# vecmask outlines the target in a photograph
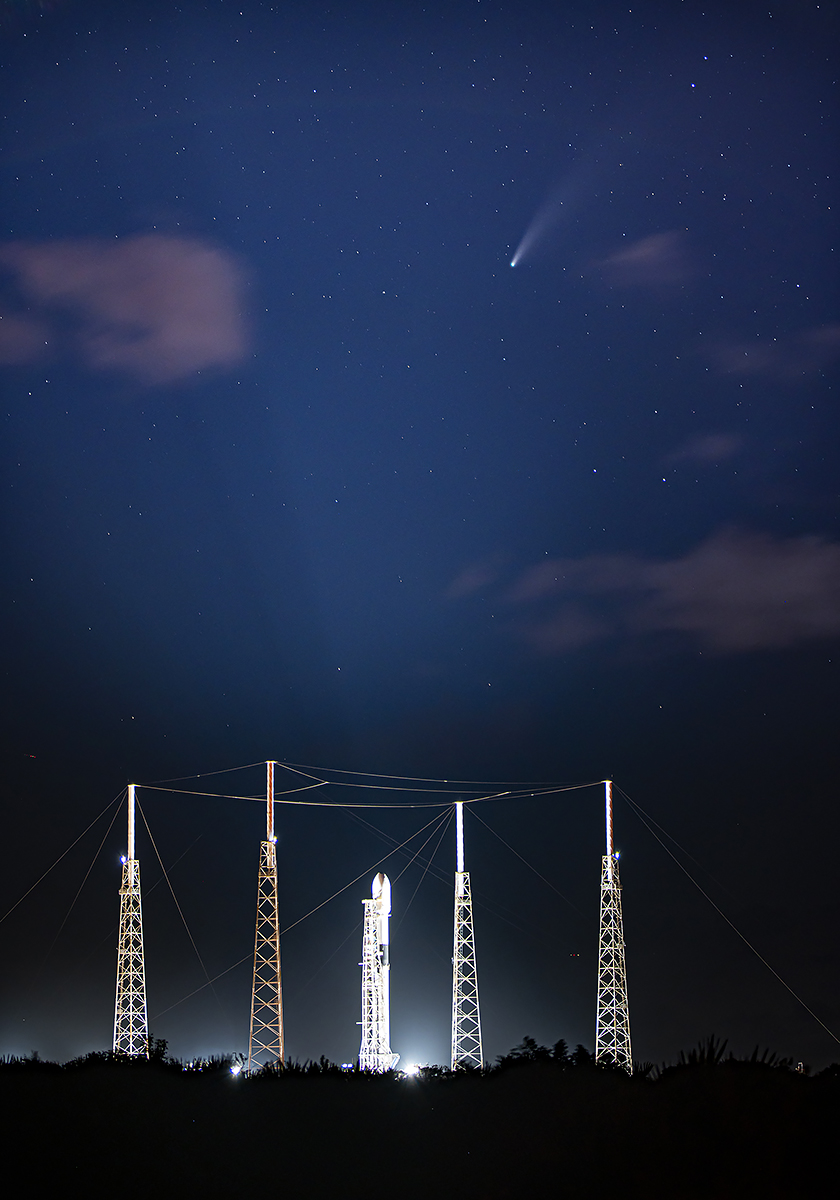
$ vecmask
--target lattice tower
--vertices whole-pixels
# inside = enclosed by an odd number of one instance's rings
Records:
[[[280,935],[277,880],[276,839],[274,832],[274,762],[267,764],[267,836],[261,843],[258,878],[248,1071],[268,1066],[282,1066],[284,1061],[284,1041],[280,952]]]
[[[613,850],[611,781],[606,781],[606,829],[607,853],[602,859],[600,907],[599,958],[595,1049],[595,1061],[615,1064],[632,1073],[632,1061],[622,908],[618,856]]]
[[[127,855],[122,858],[122,879],[120,891],[120,911],[113,1047],[114,1052],[134,1056],[148,1056],[149,1048],[144,959],[143,932],[139,861],[135,856],[134,834],[135,788],[133,784],[128,787],[128,836]]]
[[[358,1065],[362,1071],[383,1072],[394,1066],[399,1056],[392,1054],[390,1046],[389,979],[390,966],[389,953],[390,883],[386,875],[380,874],[373,879],[371,899],[364,900],[364,919],[362,952],[361,1041]]]
[[[470,882],[469,873],[464,870],[463,803],[459,800],[456,804],[457,867],[455,879],[451,1048],[451,1070],[470,1067],[481,1068],[483,1063],[480,1014]]]

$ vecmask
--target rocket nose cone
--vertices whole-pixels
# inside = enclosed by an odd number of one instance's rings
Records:
[[[372,882],[372,899],[378,899],[382,893],[383,885],[386,879],[385,875],[383,873],[379,873],[374,878]]]

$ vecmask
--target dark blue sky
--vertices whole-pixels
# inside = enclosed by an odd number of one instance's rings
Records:
[[[836,254],[836,4],[687,3],[121,4],[66,2],[2,7],[3,166],[0,247],[4,664],[4,912],[128,781],[187,775],[269,758],[405,776],[586,782],[610,775],[699,861],[684,863],[784,979],[836,1033],[840,1024],[831,940],[838,916],[828,857],[836,835],[837,658],[840,651],[837,365],[840,352]],[[491,1057],[522,1038],[592,1042],[602,795],[598,790],[483,806],[480,814],[570,901],[563,901],[481,827],[468,820],[484,1022]],[[838,1057],[836,1045],[735,936],[626,807],[619,806],[634,1052],[658,1060],[711,1032],[817,1063]],[[107,828],[107,817],[0,927],[5,963],[0,1050],[67,1054],[109,1043],[122,817],[116,821],[65,925],[58,929]],[[211,975],[249,952],[261,812],[255,805],[140,795],[172,881]],[[347,1060],[357,1053],[359,922],[364,880],[284,940],[289,1052]],[[451,888],[420,874],[415,864],[394,888],[393,1048],[408,1058],[447,1057]],[[283,921],[288,925],[386,852],[376,836],[343,813],[280,811]],[[151,1023],[179,1054],[242,1047],[247,1039],[248,964]],[[153,1017],[204,980],[164,883],[147,896],[149,1004]],[[362,813],[400,841],[429,817]],[[153,850],[140,839],[146,889],[160,876]],[[235,793],[259,793],[259,768],[230,784]],[[454,865],[450,830],[434,862],[446,874]]]

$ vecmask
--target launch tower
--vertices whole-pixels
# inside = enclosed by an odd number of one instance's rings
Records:
[[[389,921],[391,909],[391,888],[389,878],[380,872],[372,881],[372,898],[364,900],[364,922],[362,956],[361,1039],[359,1066],[362,1071],[383,1072],[395,1066],[399,1056],[392,1053],[390,1046],[389,953]]]
[[[248,1071],[267,1066],[283,1065],[284,1060],[284,1045],[280,956],[280,936],[277,885],[276,838],[274,831],[274,762],[267,762],[267,820],[266,837],[261,843],[258,881]]]
[[[128,826],[127,855],[122,857],[122,879],[120,891],[120,911],[113,1047],[114,1052],[134,1056],[148,1056],[148,1033],[139,860],[135,856],[135,784],[128,785]]]
[[[468,1067],[481,1068],[483,1064],[481,1030],[470,881],[469,873],[464,870],[463,801],[456,801],[457,858],[455,880],[452,1013],[451,1046],[451,1070]]]
[[[597,1007],[595,1049],[596,1062],[617,1064],[632,1074],[632,1063],[622,910],[618,857],[613,848],[612,805],[612,782],[605,780],[606,828],[606,853],[602,860]]]

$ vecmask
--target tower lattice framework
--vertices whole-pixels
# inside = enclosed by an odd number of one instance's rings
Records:
[[[457,868],[455,876],[451,1050],[451,1068],[481,1068],[483,1064],[482,1041],[470,880],[469,873],[464,870],[463,831],[463,804],[460,800],[456,803],[457,833]]]
[[[632,1073],[632,1060],[622,907],[618,857],[613,848],[612,825],[612,800],[611,781],[606,781],[606,812],[607,852],[602,859],[600,907],[599,956],[595,1054],[596,1062],[613,1063]]]
[[[113,1046],[114,1052],[134,1056],[148,1056],[149,1048],[144,959],[143,930],[139,859],[135,858],[134,831],[135,785],[128,785],[128,853],[122,860],[122,878],[120,892],[120,911]]]
[[[284,1043],[280,949],[280,934],[277,881],[276,839],[274,831],[274,762],[267,764],[267,837],[261,842],[258,881],[248,1067],[249,1071],[268,1066],[282,1065],[284,1061]]]
[[[384,875],[378,875],[373,882],[373,897],[363,901],[364,915],[362,954],[361,1023],[361,1042],[359,1056],[359,1068],[364,1071],[383,1072],[394,1066],[397,1058],[390,1049],[389,975],[390,968],[389,955],[388,923],[390,912],[390,883]]]

